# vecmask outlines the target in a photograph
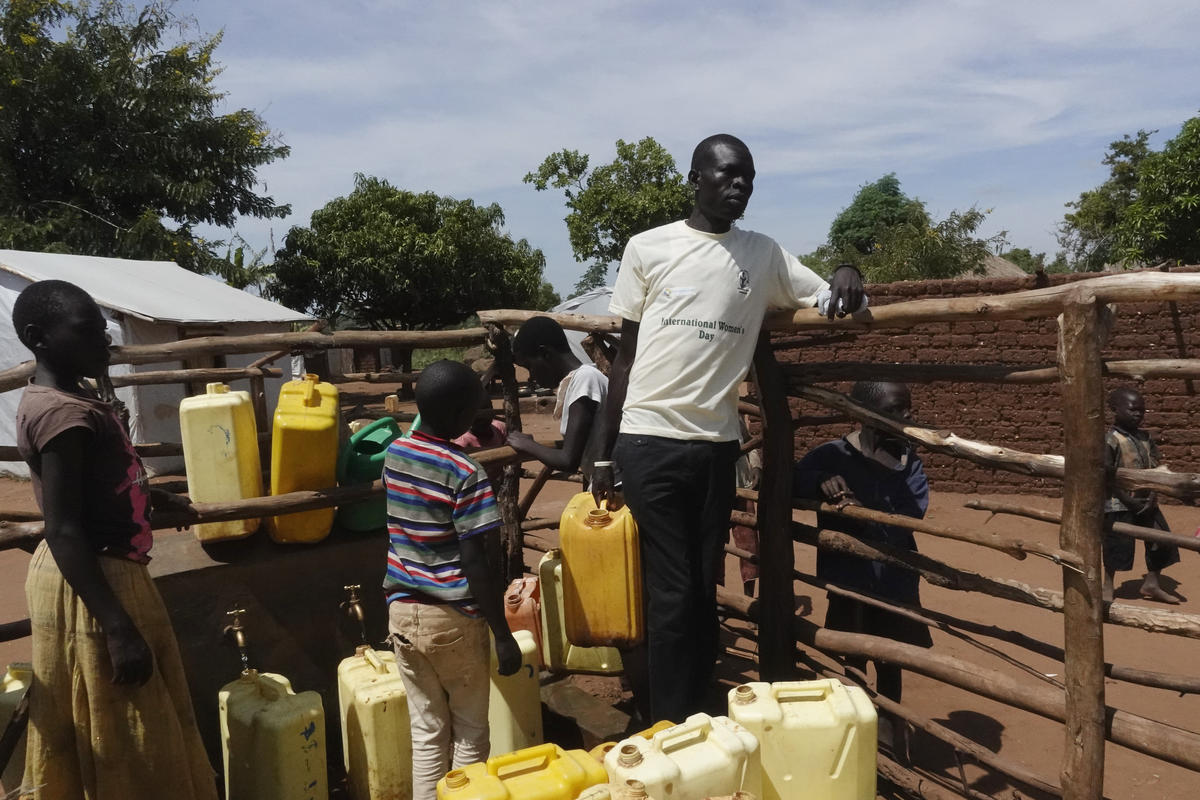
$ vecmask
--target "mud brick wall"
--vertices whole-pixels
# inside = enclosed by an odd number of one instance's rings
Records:
[[[935,323],[908,329],[849,335],[842,333],[780,338],[789,345],[777,352],[781,362],[959,363],[1052,366],[1056,363],[1057,328],[1055,320]],[[922,423],[972,439],[1034,453],[1062,453],[1062,409],[1058,383],[1027,385],[949,382],[913,383],[914,418]],[[1103,354],[1107,360],[1200,357],[1200,303],[1123,304],[1115,308],[1116,321]],[[1165,464],[1178,471],[1200,471],[1200,381],[1158,379],[1141,382],[1125,379],[1105,379],[1105,392],[1122,385],[1138,386],[1146,398],[1147,413],[1144,425],[1158,440]],[[962,459],[926,452],[922,454],[933,489],[953,492],[1061,494],[1061,482],[983,468]],[[874,306],[909,300],[1001,294],[1072,281],[1095,276],[1053,275],[1036,278],[943,280],[874,285],[867,288]],[[797,456],[821,442],[843,435],[851,426],[850,422],[798,428],[794,439]],[[806,415],[830,415],[829,409],[793,399],[793,411]],[[847,393],[851,384],[842,382],[829,386]]]

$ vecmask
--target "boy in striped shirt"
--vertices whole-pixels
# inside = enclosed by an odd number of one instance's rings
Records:
[[[389,630],[406,690],[412,728],[414,800],[436,800],[436,783],[450,769],[488,759],[489,625],[495,639],[500,675],[512,674],[520,668],[521,655],[503,613],[502,588],[487,566],[485,536],[498,530],[501,521],[493,490],[482,467],[450,441],[468,429],[480,405],[483,390],[473,372],[462,363],[442,360],[423,370],[414,390],[422,425],[410,438],[397,440],[388,447],[383,475],[387,496],[389,549],[384,588],[389,605]]]

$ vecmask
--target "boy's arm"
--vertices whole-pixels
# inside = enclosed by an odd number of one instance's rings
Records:
[[[600,439],[601,446],[599,456],[601,460],[609,460],[619,431],[623,408],[626,398],[630,372],[635,359],[640,324],[625,317],[622,321],[620,345],[616,359],[612,363],[607,400],[602,413],[596,416],[601,426]],[[615,508],[616,494],[613,488],[614,474],[611,466],[594,468],[592,492],[597,506],[603,500],[608,499],[610,508]]]
[[[85,428],[73,427],[55,436],[41,451],[41,475],[45,521],[45,539],[62,575],[97,621],[105,635],[114,684],[145,684],[153,672],[153,655],[128,614],[112,590],[88,541],[79,501],[84,480],[82,466],[87,449],[92,445],[93,434]]]
[[[558,470],[569,471],[577,470],[597,416],[598,404],[594,399],[587,397],[580,397],[571,404],[568,419],[568,425],[561,448],[553,448],[537,443],[532,437],[522,432],[513,432],[508,435],[508,444],[520,453],[532,456],[548,466]]]
[[[518,671],[521,665],[521,653],[508,625],[503,608],[503,590],[489,568],[484,537],[497,534],[494,530],[459,540],[462,571],[467,580],[471,592],[494,635],[500,675],[511,675]]]

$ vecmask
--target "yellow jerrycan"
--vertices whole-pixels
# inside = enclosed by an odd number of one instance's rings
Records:
[[[876,797],[877,713],[866,693],[860,687],[849,687],[834,679],[773,683],[753,682],[735,688],[728,694],[729,716],[759,737],[763,781],[759,796],[764,800],[872,800]]]
[[[262,474],[257,432],[252,401],[247,391],[232,391],[225,383],[208,383],[205,394],[185,398],[180,402],[179,417],[189,496],[194,503],[227,502],[263,496]],[[202,542],[238,539],[254,533],[260,525],[259,518],[197,524],[192,527],[196,538]]]
[[[32,682],[33,676],[32,665],[24,662],[10,663],[0,681],[0,734],[4,731]],[[0,777],[4,792],[12,792],[22,785],[26,748],[26,734],[23,732],[17,742],[9,760]]]
[[[436,784],[438,800],[575,800],[582,791],[607,780],[606,771],[583,750],[565,750],[554,744],[549,743],[490,758],[484,763],[475,763],[449,773]]]
[[[544,742],[538,670],[540,659],[535,638],[531,632],[524,630],[514,630],[513,635],[520,649],[522,657],[521,667],[514,675],[500,676],[493,638],[492,644],[489,710],[490,754],[496,756],[527,748]]]
[[[294,693],[288,680],[282,676],[248,669],[236,680],[225,685],[219,692],[219,713],[225,771],[225,800],[328,800],[324,713],[320,695],[314,691]]]
[[[756,793],[761,779],[757,739],[751,732],[727,717],[697,713],[682,723],[654,734],[649,740],[636,736],[623,740],[605,756],[605,767],[610,783],[621,785],[630,780],[641,781],[648,796],[658,800],[685,800],[730,794],[743,790]]]
[[[560,538],[563,562],[563,598],[567,640],[575,645],[630,647],[641,642],[644,635],[641,567],[637,527],[626,505],[615,511],[597,507],[590,491],[574,495],[565,508],[560,521]]]
[[[552,672],[578,672],[596,674],[612,674],[621,672],[623,668],[619,652],[614,647],[587,647],[571,644],[567,637],[564,619],[563,576],[562,555],[560,550],[552,549],[543,556],[538,565],[538,574],[541,599],[543,662]]]
[[[412,794],[412,766],[411,727],[405,687],[396,665],[394,653],[362,645],[356,649],[356,654],[343,660],[338,667],[338,689],[344,765],[354,800],[408,800]]]
[[[303,379],[286,382],[281,389],[273,424],[270,490],[272,496],[298,491],[329,488],[336,485],[336,468],[339,450],[338,391],[332,384],[321,382],[317,375],[307,374]],[[270,517],[267,521],[268,532],[273,541],[280,543],[312,543],[320,541],[327,536],[333,524],[335,508],[328,508]]]

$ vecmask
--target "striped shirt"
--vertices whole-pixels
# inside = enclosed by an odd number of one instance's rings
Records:
[[[387,522],[390,544],[384,587],[388,603],[395,601],[453,605],[471,617],[481,614],[462,571],[459,541],[498,528],[501,522],[493,489],[482,467],[450,442],[419,430],[406,439],[397,439],[387,449],[383,474],[387,503]]]

